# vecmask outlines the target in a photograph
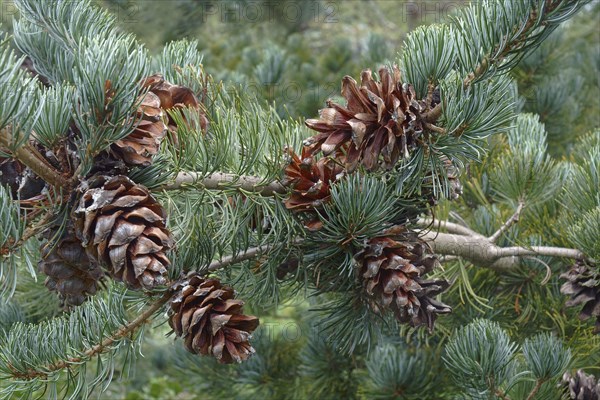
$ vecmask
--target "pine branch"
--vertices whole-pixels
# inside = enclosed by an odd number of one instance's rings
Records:
[[[501,389],[496,389],[495,391],[495,395],[499,397],[500,399],[505,400],[510,400],[510,396],[509,398]]]
[[[270,249],[273,245],[269,244],[250,248],[245,251],[235,255],[225,257],[220,260],[212,262],[207,268],[202,271],[205,273],[213,272],[215,271],[243,261],[246,261],[255,258],[259,256]],[[303,242],[303,239],[297,239],[292,242],[292,244],[299,244]]]
[[[68,185],[68,181],[65,177],[46,161],[42,155],[32,146],[29,143],[14,150],[14,157],[28,167],[38,176],[48,183],[55,187],[65,187]],[[11,147],[11,136],[8,128],[0,130],[0,146],[4,147],[8,149]]]
[[[494,243],[499,239],[501,235],[505,232],[514,224],[519,221],[520,215],[524,207],[524,202],[520,201],[517,208],[515,212],[496,232],[491,236],[487,239],[491,242]]]
[[[500,247],[486,239],[480,239],[473,237],[455,234],[428,232],[423,232],[422,237],[431,244],[432,248],[437,254],[458,256],[471,262],[476,265],[499,271],[506,271],[515,268],[518,264],[520,257],[529,256],[546,256],[567,258],[580,260],[585,259],[585,255],[580,251],[576,249],[541,246],[533,246],[528,248],[515,246],[516,247]]]
[[[24,373],[15,371],[13,376],[16,378],[30,380],[28,379],[43,378],[48,376],[52,373],[64,369],[68,369],[74,364],[80,364],[103,352],[116,341],[132,333],[149,320],[153,315],[157,311],[170,300],[174,293],[168,290],[163,296],[158,299],[134,319],[119,329],[100,343],[83,351],[82,357],[73,357],[36,370],[32,369]]]
[[[536,397],[535,396],[541,387],[544,382],[545,381],[541,379],[537,379],[534,387],[526,399],[527,400],[532,400]]]
[[[443,229],[449,233],[480,238],[485,238],[484,236],[476,232],[465,226],[447,221],[428,219],[430,218],[419,218],[416,224],[421,227],[428,227],[430,226],[438,230]]]
[[[214,261],[203,271],[206,273],[213,272],[220,269],[225,268],[233,264],[252,259],[269,250],[272,245],[264,245],[247,249],[246,251],[241,253],[234,256],[229,256],[222,259],[218,261]]]
[[[528,19],[520,26],[515,26],[512,32],[504,38],[492,52],[486,55],[475,68],[475,69],[466,76],[463,81],[463,86],[466,88],[485,73],[491,66],[498,65],[512,53],[517,51],[526,52],[531,44],[527,42],[533,38],[537,39],[543,37],[542,33],[533,33],[540,27],[547,29],[557,21],[550,21],[551,14],[562,6],[570,6],[567,1],[561,0],[546,0],[540,9],[531,8]],[[513,35],[513,40],[507,43],[504,41]]]
[[[221,172],[217,172],[205,177],[198,173],[194,172],[184,172],[178,174],[174,182],[162,187],[162,189],[169,190],[183,189],[186,186],[198,186],[206,189],[219,190],[229,189],[233,187],[243,191],[260,193],[265,196],[271,196],[278,193],[283,194],[287,191],[284,185],[277,182],[264,183],[260,177],[246,176],[239,176]]]

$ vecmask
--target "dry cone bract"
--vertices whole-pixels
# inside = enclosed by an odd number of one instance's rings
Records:
[[[189,108],[198,110],[198,116],[200,125],[203,131],[206,131],[208,124],[208,120],[201,108],[200,103],[198,99],[191,89],[183,86],[172,84],[164,79],[161,74],[155,74],[145,79],[143,83],[143,87],[147,88],[159,98],[161,108],[165,111],[176,108]],[[175,121],[165,112],[167,127],[176,142],[177,125]]]
[[[193,353],[213,356],[221,363],[242,362],[255,352],[248,341],[252,333],[258,326],[259,322],[258,318],[242,314],[243,301],[234,299],[234,292],[231,287],[223,286],[218,279],[205,279],[197,275],[194,275],[177,286],[178,292],[171,302],[171,314],[169,322],[176,334],[184,339],[186,349]]]
[[[85,191],[75,212],[77,232],[91,257],[107,267],[109,273],[114,279],[125,282],[131,288],[149,288],[167,283],[166,275],[170,262],[165,254],[174,244],[170,233],[165,226],[166,214],[161,205],[151,196],[146,188],[136,184],[125,176],[116,176],[108,179],[102,186]]]

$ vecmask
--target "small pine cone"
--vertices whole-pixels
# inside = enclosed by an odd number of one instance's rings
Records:
[[[407,323],[414,327],[425,325],[432,331],[437,314],[451,313],[451,307],[432,298],[449,288],[449,283],[443,279],[425,280],[424,276],[440,264],[437,259],[431,252],[426,243],[419,239],[415,233],[405,230],[401,234],[395,237],[377,237],[370,240],[364,250],[356,254],[355,258],[360,269],[360,276],[365,279],[366,292],[370,296],[369,303],[374,311],[380,313],[386,309],[391,309],[400,322]]]
[[[208,124],[208,120],[202,109],[198,100],[192,90],[186,87],[172,84],[164,80],[163,76],[159,74],[155,74],[145,79],[142,85],[146,88],[149,88],[150,92],[155,94],[160,100],[160,106],[163,110],[167,110],[175,108],[191,108],[199,110],[198,118],[202,130],[206,131]],[[171,134],[173,140],[177,140],[176,134],[177,130],[177,124],[166,112],[167,122],[167,127]]]
[[[587,374],[581,370],[578,370],[576,374],[573,376],[568,372],[563,375],[562,382],[563,388],[564,386],[571,400],[600,400],[600,380],[597,380],[593,375]]]
[[[186,280],[176,286],[178,293],[171,302],[171,312],[169,323],[176,334],[184,339],[186,349],[194,354],[212,355],[221,363],[228,363],[245,361],[255,351],[248,341],[251,337],[251,333],[258,327],[259,322],[258,318],[242,314],[243,301],[234,299],[234,290],[230,287],[222,286],[218,279],[205,279],[197,275],[193,275]]]
[[[167,129],[163,121],[164,116],[160,99],[156,94],[149,92],[141,97],[141,102],[136,113],[136,126],[133,132],[126,137],[115,142],[112,146],[112,150],[126,163],[130,165],[134,165],[147,166],[151,164],[152,156],[156,155],[159,149],[160,144],[167,133]]]
[[[54,243],[49,242],[41,246],[42,259],[38,263],[38,270],[46,275],[45,285],[49,290],[58,292],[60,298],[65,306],[79,306],[85,301],[87,297],[93,295],[97,292],[100,280],[104,276],[101,268],[90,260],[80,242],[72,231],[72,227],[68,227],[58,241]],[[51,237],[56,231],[52,230],[46,237]]]
[[[600,272],[595,271],[584,263],[579,261],[571,267],[570,270],[559,276],[567,280],[562,286],[560,290],[562,294],[572,297],[565,303],[567,307],[583,305],[579,317],[582,321],[594,317],[596,318],[594,333],[600,334]]]
[[[302,159],[291,150],[289,150],[291,160],[285,171],[285,183],[292,188],[290,196],[285,202],[285,207],[296,212],[305,211],[313,211],[322,207],[323,204],[329,200],[330,194],[330,185],[341,177],[344,168],[333,159],[326,157],[322,158],[317,161],[309,154],[308,150],[305,146],[302,151]]]
[[[463,188],[459,178],[460,173],[458,168],[454,164],[451,159],[443,155],[442,159],[446,172],[450,190],[449,197],[450,200],[457,200],[463,192]]]
[[[448,184],[448,191],[447,195],[449,200],[457,200],[463,192],[463,188],[459,178],[460,176],[460,171],[450,158],[444,155],[440,155],[440,160],[443,164]],[[428,189],[428,201],[430,205],[437,205],[439,198],[439,194],[435,195],[430,191]],[[432,185],[431,173],[429,176],[425,178],[426,185]],[[442,176],[437,179],[442,180]]]
[[[135,183],[125,176],[106,178],[103,184],[85,191],[80,200],[79,206],[75,211],[75,221],[76,231],[91,258],[108,267],[108,273],[116,280],[125,282],[128,286],[134,289],[144,288],[149,289],[157,285],[167,284],[166,275],[170,262],[164,253],[175,245],[170,233],[165,226],[166,215],[162,206],[151,196],[146,188]]]
[[[320,132],[305,142],[310,148],[310,153],[314,154],[320,151],[327,155],[342,147],[346,147],[346,168],[350,173],[361,163],[369,172],[380,168],[391,169],[401,157],[408,158],[412,150],[420,145],[424,128],[420,115],[427,109],[425,101],[417,101],[412,85],[401,82],[401,73],[396,66],[391,70],[385,67],[379,70],[380,82],[375,81],[370,70],[362,71],[360,87],[350,75],[343,78],[341,94],[347,101],[346,108],[329,100],[325,109],[320,110],[320,119],[307,119],[305,123],[310,129]]]
[[[18,198],[24,200],[39,196],[45,187],[45,182],[19,161],[15,159],[0,157],[0,185],[9,187],[13,198]],[[23,206],[25,202],[21,202],[21,206]]]

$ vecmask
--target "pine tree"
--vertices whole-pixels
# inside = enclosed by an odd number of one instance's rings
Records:
[[[156,366],[176,368],[176,379],[199,398],[415,398],[548,399],[592,395],[598,390],[591,366],[600,364],[600,171],[600,121],[594,88],[575,85],[571,64],[559,81],[549,84],[539,71],[575,14],[598,15],[599,7],[584,0],[485,0],[465,7],[444,23],[417,28],[407,36],[398,59],[354,77],[340,65],[322,61],[340,74],[341,96],[329,100],[317,115],[286,119],[271,97],[236,90],[205,72],[196,41],[170,41],[157,56],[119,26],[116,18],[89,0],[47,2],[14,0],[20,15],[0,43],[0,392],[4,398],[110,396],[118,374],[126,378],[153,335],[169,332],[176,343],[151,355]],[[266,85],[281,81],[289,64],[285,50],[271,45],[251,72]],[[568,111],[588,107],[566,120],[553,116],[568,102]],[[582,98],[552,95],[578,87]]]

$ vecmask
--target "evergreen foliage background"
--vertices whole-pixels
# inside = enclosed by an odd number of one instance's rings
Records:
[[[370,319],[356,319],[346,298],[308,296],[297,282],[275,282],[271,273],[296,250],[283,245],[271,254],[273,259],[256,266],[249,262],[222,273],[222,280],[233,285],[247,303],[248,313],[261,316],[261,325],[252,340],[257,353],[243,364],[228,366],[186,352],[164,323],[115,345],[104,365],[92,363],[77,373],[96,380],[91,396],[132,399],[258,399],[420,399],[491,398],[489,376],[513,399],[525,399],[537,382],[543,382],[534,399],[566,399],[558,385],[563,372],[581,369],[600,377],[600,335],[593,335],[589,322],[578,321],[578,309],[566,308],[559,277],[570,261],[551,257],[526,258],[507,273],[477,267],[460,259],[444,261],[442,275],[453,283],[442,299],[453,306],[453,312],[438,319],[433,334],[408,328],[385,324],[376,341],[370,344]],[[191,153],[169,158],[169,148],[150,170],[133,172],[149,187],[159,187],[171,177],[160,175],[168,169],[207,171],[227,164],[242,174],[272,177],[278,162],[263,166],[246,159],[231,161],[227,150],[239,132],[255,129],[267,138],[256,147],[275,153],[289,143],[300,144],[308,132],[290,121],[314,117],[329,96],[339,99],[340,80],[345,74],[357,77],[363,69],[396,62],[407,34],[418,26],[447,21],[466,1],[276,1],[274,16],[253,19],[254,1],[155,1],[100,0],[95,2],[113,13],[122,32],[131,32],[155,55],[160,55],[166,42],[188,38],[186,42],[166,48],[176,54],[179,46],[197,48],[203,68],[213,79],[204,82],[214,103],[206,105],[218,139],[216,147],[199,148],[191,131],[179,136]],[[470,163],[461,179],[465,191],[457,202],[440,201],[434,218],[462,223],[489,237],[514,213],[520,199],[528,203],[519,220],[496,243],[502,247],[540,245],[577,248],[599,261],[598,164],[600,157],[600,27],[600,3],[594,2],[562,25],[509,73],[517,85],[505,84],[504,95],[518,92],[517,118],[481,143],[487,150],[480,163]],[[229,193],[189,192],[182,199],[169,191],[158,195],[178,223],[172,228],[182,239],[173,265],[201,264],[250,243],[260,245],[274,238],[290,238],[302,227],[290,217],[283,219],[282,206],[250,195],[252,205],[232,206]],[[36,281],[22,268],[12,301],[0,307],[0,331],[24,322],[55,324],[52,340],[74,346],[93,341],[98,332],[82,332],[81,337],[61,338],[61,323],[68,325],[70,316],[61,314],[57,299],[48,295],[42,279]],[[207,199],[225,204],[233,221],[248,220],[261,211],[272,219],[273,231],[262,237],[247,237],[230,225],[220,226],[197,216],[212,212]],[[120,300],[143,304],[143,296],[113,284],[88,307],[105,311],[110,327],[126,319]],[[369,339],[331,344],[314,308],[333,321],[351,316],[345,326],[335,325],[339,332]],[[43,346],[44,331],[29,331],[24,327],[14,333],[14,340],[27,340],[29,346]],[[11,31],[11,3],[2,0],[3,29]],[[129,58],[127,66],[133,77],[153,70]],[[386,216],[385,198],[374,205],[364,200],[368,207]],[[59,379],[53,389],[64,395],[74,391]],[[35,253],[38,243],[31,243],[21,251]],[[31,395],[48,396],[41,384]],[[0,388],[9,390],[14,383],[1,381]],[[206,237],[223,239],[216,247]],[[339,311],[328,315],[327,304]],[[381,181],[359,183],[376,187]],[[117,137],[119,132],[107,131],[106,136]],[[6,203],[0,214],[12,210]],[[477,144],[465,153],[478,152]],[[77,312],[86,317],[85,305]],[[96,375],[109,369],[113,375]],[[452,126],[451,113],[444,120]],[[338,188],[352,193],[352,186]],[[43,140],[55,140],[50,133]],[[62,315],[63,322],[51,318]]]

